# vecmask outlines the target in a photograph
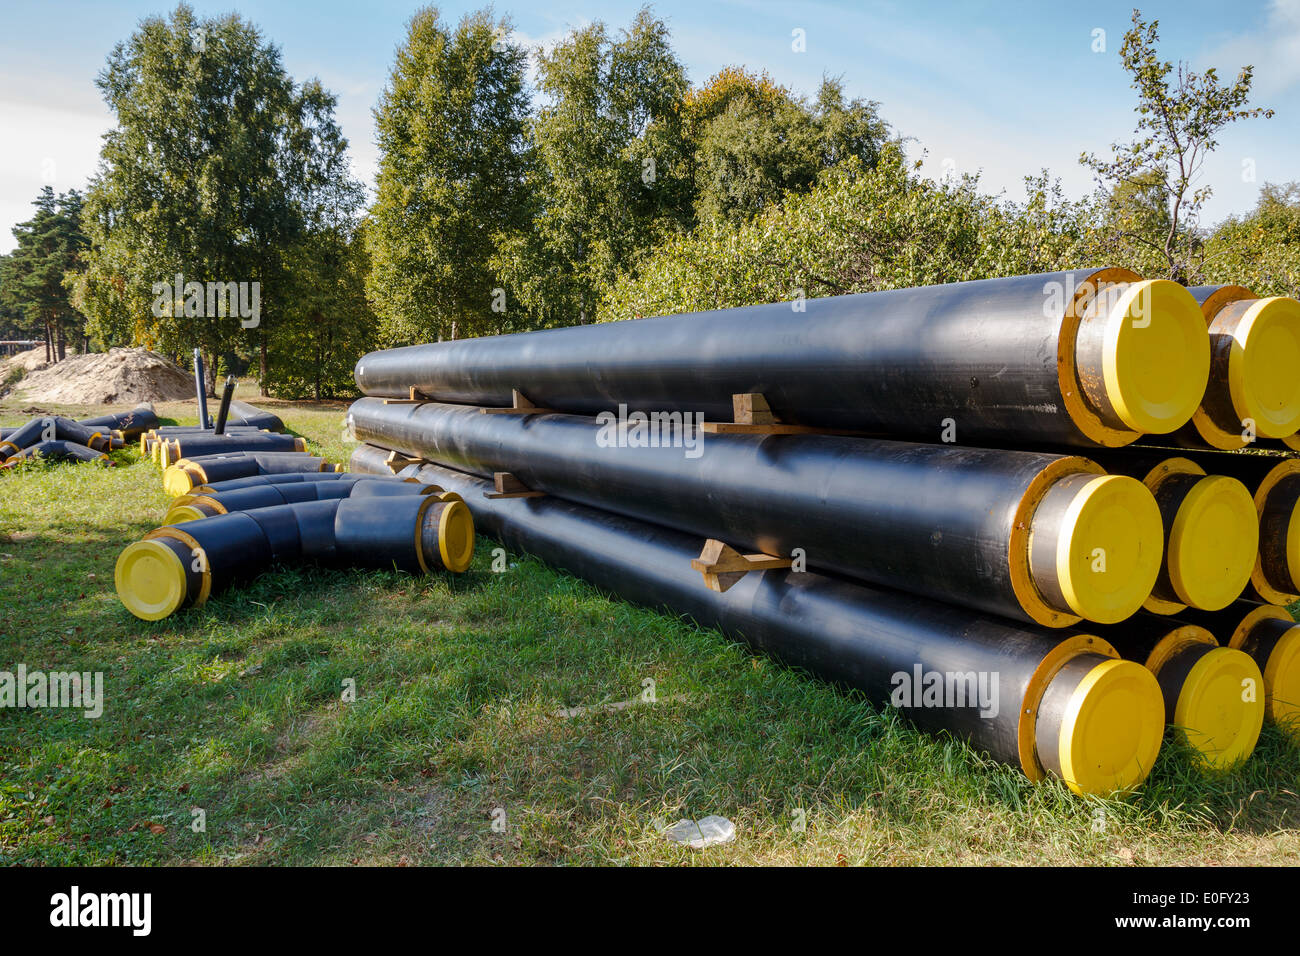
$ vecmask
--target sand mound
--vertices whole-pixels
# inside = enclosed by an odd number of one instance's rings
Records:
[[[129,349],[115,348],[107,352],[70,357],[62,362],[31,373],[15,385],[14,394],[24,401],[73,405],[112,404],[177,400],[194,397],[193,378],[170,361],[144,348]]]
[[[46,365],[45,354],[44,345],[0,359],[0,381],[4,381],[12,370],[21,367],[28,373],[38,370]]]

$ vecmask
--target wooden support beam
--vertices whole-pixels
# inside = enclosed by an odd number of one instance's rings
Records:
[[[425,459],[405,455],[396,451],[391,451],[385,459],[385,464],[391,472],[396,473],[413,464],[418,465],[426,463]]]
[[[734,422],[705,422],[701,424],[701,432],[708,434],[746,434],[779,435],[814,434],[859,435],[864,433],[782,423],[771,409],[764,395],[760,393],[737,393],[732,395]]]
[[[487,407],[481,407],[480,412],[484,414],[544,414],[557,413],[556,410],[538,406],[530,400],[518,389],[512,389],[512,406],[495,408]]]
[[[691,561],[692,569],[702,573],[708,589],[723,593],[749,573],[762,570],[788,568],[792,566],[792,559],[777,557],[761,553],[753,554],[741,554],[720,540],[708,538],[698,558]]]
[[[415,386],[409,388],[408,398],[404,399],[385,399],[383,404],[422,404],[433,400],[420,392]]]
[[[494,472],[494,479],[495,493],[484,492],[484,497],[488,499],[537,497],[545,496],[546,492],[532,490],[511,473],[507,472]]]

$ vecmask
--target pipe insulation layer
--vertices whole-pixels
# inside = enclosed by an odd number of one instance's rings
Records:
[[[1161,567],[1161,515],[1150,493],[1136,479],[1104,475],[1096,464],[1076,457],[825,436],[690,435],[679,424],[662,435],[657,447],[619,440],[616,426],[598,426],[592,419],[552,414],[526,417],[486,415],[466,406],[391,404],[368,397],[353,404],[348,419],[360,439],[486,477],[506,470],[535,490],[785,558],[803,550],[808,566],[1047,626],[1068,626],[1081,618],[1110,623],[1134,614],[1149,594]]]
[[[723,593],[704,588],[690,565],[704,539],[554,498],[484,499],[492,484],[473,476],[436,466],[423,466],[419,477],[474,501],[478,528],[515,552],[531,554],[628,601],[685,616],[830,681],[857,688],[878,704],[897,700],[908,717],[924,730],[952,732],[1001,761],[1019,767],[1034,781],[1053,772],[1078,793],[1105,793],[1132,788],[1143,780],[1159,750],[1163,727],[1163,705],[1155,678],[1142,666],[1115,658],[1113,650],[1100,638],[1053,632],[811,572],[773,571],[750,574]],[[354,469],[365,463],[365,453],[353,456]]]
[[[1272,605],[1241,601],[1227,609],[1215,613],[1189,612],[1179,615],[1179,619],[1205,627],[1217,636],[1221,644],[1242,651],[1251,657],[1262,673],[1265,691],[1265,717],[1294,738],[1300,738],[1300,628],[1286,609]]]
[[[1285,439],[1300,430],[1300,350],[1300,301],[1287,297],[1258,298],[1243,286],[1203,286],[1188,290],[1200,305],[1208,326],[1211,354],[1209,384],[1199,408],[1193,415],[1190,432],[1182,429],[1179,438],[1197,437],[1216,449],[1239,449],[1250,443],[1248,436],[1270,439]]]
[[[1143,608],[1153,613],[1169,615],[1190,607],[1202,610],[1219,610],[1232,604],[1248,586],[1259,551],[1259,521],[1250,488],[1230,475],[1209,475],[1201,465],[1187,457],[1168,457],[1126,449],[1096,452],[1093,457],[1110,472],[1132,476],[1143,481],[1159,505],[1164,529],[1164,556],[1157,582]]]
[[[344,472],[319,472],[255,475],[198,485],[190,489],[189,494],[206,494],[234,490],[238,488],[266,485],[292,484],[306,482],[354,481],[364,476],[355,475]]]
[[[1184,288],[1167,280],[1144,281],[1124,269],[1081,270],[850,295],[427,344],[370,353],[358,361],[354,378],[365,395],[406,399],[412,387],[438,401],[509,407],[516,388],[537,406],[588,416],[618,409],[698,412],[710,421],[732,421],[734,394],[760,392],[783,422],[935,441],[951,421],[962,444],[1013,439],[1018,442],[1123,445],[1146,433],[1173,432],[1190,418],[1205,391],[1209,366],[1209,339],[1200,309]]]
[[[193,351],[193,364],[199,424],[206,429],[211,427],[212,423],[209,417],[206,396],[206,379],[205,368],[200,349],[196,348]]]
[[[1141,663],[1153,673],[1161,689],[1165,707],[1165,721],[1180,732],[1203,768],[1213,770],[1232,770],[1253,753],[1265,716],[1264,678],[1254,659],[1243,651],[1220,645],[1211,631],[1202,627],[1141,614],[1123,624],[1104,629],[1102,635],[1124,658]]]

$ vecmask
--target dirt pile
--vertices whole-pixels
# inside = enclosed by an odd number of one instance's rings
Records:
[[[44,345],[39,347],[0,358],[0,383],[5,382],[13,371],[20,368],[26,373],[30,373],[44,367],[46,363]]]
[[[179,400],[194,397],[193,378],[167,359],[144,348],[113,348],[109,352],[70,357],[64,361],[32,372],[14,386],[14,395],[23,401],[72,405],[117,404]]]

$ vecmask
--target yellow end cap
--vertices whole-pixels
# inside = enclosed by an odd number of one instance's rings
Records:
[[[1300,301],[1284,296],[1258,300],[1241,318],[1234,333],[1228,368],[1229,391],[1234,408],[1241,419],[1251,418],[1254,422],[1256,435],[1268,438],[1281,438],[1294,434],[1300,427],[1300,326]]]
[[[187,588],[185,568],[179,556],[162,542],[155,539],[146,539],[129,544],[119,556],[115,566],[115,585],[120,600],[133,615],[144,620],[159,620],[172,614],[185,602]]]
[[[1258,517],[1250,491],[1238,479],[1214,474],[1201,479],[1186,496],[1176,515],[1170,530],[1167,559],[1170,582],[1181,601],[1194,608],[1211,611],[1223,609],[1233,602],[1247,586],[1257,557],[1259,540]]]
[[[1100,663],[1088,672],[1073,693],[1066,709],[1058,740],[1060,764],[1064,781],[1076,793],[1101,795],[1130,790],[1142,782],[1150,771],[1160,750],[1164,727],[1164,706],[1159,686],[1154,676],[1142,665],[1129,660],[1112,659]]]
[[[1293,510],[1288,522],[1285,546],[1285,556],[1294,592],[1300,593],[1300,506]]]
[[[172,525],[194,520],[199,520],[210,516],[194,504],[187,503],[173,506],[164,517],[163,525]]]
[[[1217,647],[1204,654],[1191,669],[1180,691],[1175,707],[1174,722],[1198,754],[1206,767],[1216,770],[1230,769],[1253,753],[1265,715],[1264,678],[1254,661],[1246,653],[1226,647]]]
[[[1279,639],[1267,661],[1263,672],[1267,695],[1266,708],[1269,719],[1293,737],[1300,737],[1300,625],[1290,629]]]
[[[442,511],[439,521],[438,537],[440,554],[444,567],[455,573],[461,573],[469,567],[473,556],[475,541],[475,527],[469,507],[461,499],[448,504]]]
[[[438,500],[445,502],[463,502],[464,498],[454,491],[439,491],[434,493]]]
[[[178,497],[190,493],[194,486],[194,476],[186,469],[172,464],[165,469],[163,477],[164,492],[173,497]]]
[[[1169,280],[1150,280],[1126,284],[1119,293],[1106,320],[1103,347],[1103,377],[1107,396],[1123,424],[1139,432],[1161,434],[1172,432],[1189,421],[1204,397],[1209,375],[1210,347],[1206,321],[1196,300],[1183,286]]]
[[[1135,613],[1149,596],[1159,575],[1163,548],[1163,527],[1159,508],[1151,492],[1138,480],[1127,476],[1105,475],[1090,480],[1075,496],[1062,519],[1056,558],[1057,579],[1069,608],[1084,619],[1105,624],[1118,623]]]

